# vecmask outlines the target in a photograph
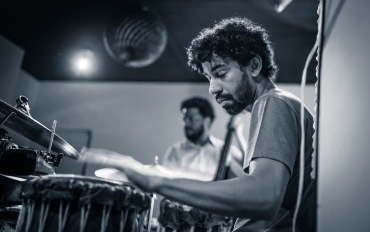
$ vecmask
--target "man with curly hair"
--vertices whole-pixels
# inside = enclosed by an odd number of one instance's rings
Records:
[[[187,50],[189,59],[188,64],[195,70],[206,76],[210,83],[209,92],[214,95],[217,102],[231,115],[235,115],[245,110],[251,113],[251,120],[248,144],[248,149],[244,158],[245,182],[246,187],[239,187],[240,195],[245,189],[245,194],[255,194],[255,196],[245,196],[245,203],[251,205],[245,207],[245,217],[242,212],[236,216],[250,219],[239,219],[236,223],[234,229],[238,231],[283,231],[291,229],[297,195],[299,174],[300,132],[300,110],[301,102],[298,98],[284,90],[279,89],[274,83],[277,76],[278,68],[274,60],[274,52],[266,30],[260,26],[245,18],[231,18],[222,21],[211,28],[204,29],[193,41]],[[305,130],[305,165],[304,169],[305,177],[303,185],[304,194],[299,215],[297,221],[298,231],[314,231],[316,214],[315,185],[310,178],[313,147],[313,116],[305,106],[305,116],[304,120]],[[246,212],[253,204],[257,211]],[[239,196],[237,192],[233,192],[230,196]],[[220,211],[225,215],[225,211],[220,207]],[[272,213],[269,217],[267,213]]]
[[[234,227],[234,231],[291,231],[294,224],[296,231],[315,231],[316,195],[315,185],[310,177],[313,148],[313,116],[305,106],[304,111],[304,129],[300,126],[300,113],[301,101],[291,93],[280,89],[274,83],[278,69],[274,60],[274,53],[266,30],[260,26],[245,18],[235,17],[223,20],[213,27],[203,30],[192,42],[187,50],[190,66],[204,75],[210,81],[209,92],[214,95],[217,102],[231,115],[235,115],[244,110],[251,113],[251,119],[247,150],[244,159],[244,175],[230,180],[205,182],[186,179],[170,178],[162,175],[153,168],[145,168],[142,164],[130,157],[125,156],[106,164],[122,169],[129,179],[148,192],[155,192],[184,204],[209,212],[238,218]],[[304,172],[303,193],[298,216],[294,218],[299,182],[299,172],[302,168]],[[300,167],[300,156],[301,132],[302,128],[304,132],[304,167]]]

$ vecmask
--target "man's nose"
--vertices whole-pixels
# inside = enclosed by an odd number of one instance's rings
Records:
[[[210,81],[209,92],[210,94],[215,95],[219,93],[220,92],[222,92],[222,88],[219,82],[213,78],[212,77]]]

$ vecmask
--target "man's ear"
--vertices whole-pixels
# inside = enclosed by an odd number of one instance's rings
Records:
[[[260,73],[262,68],[262,60],[260,56],[257,55],[251,59],[249,63],[251,68],[251,73],[253,77],[257,77]]]

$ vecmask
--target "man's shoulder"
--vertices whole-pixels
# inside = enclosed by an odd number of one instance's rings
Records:
[[[302,101],[295,95],[285,90],[281,89],[273,89],[275,90],[270,90],[268,93],[264,94],[259,98],[257,100],[255,103],[253,108],[270,107],[274,108],[278,107],[281,112],[284,108],[283,105],[285,105],[285,109],[289,109],[295,113],[295,114],[299,116],[300,108]],[[312,114],[305,105],[306,112],[308,112],[310,116]],[[269,103],[274,103],[272,104],[267,104]]]
[[[271,90],[267,93],[263,94],[260,98],[256,99],[258,100],[255,102],[260,104],[269,100],[275,100],[279,99],[285,102],[294,102],[299,103],[301,102],[299,98],[293,94],[285,90],[281,89],[275,89]]]
[[[184,149],[184,148],[186,141],[179,141],[177,142],[176,142],[170,146],[168,148],[165,154],[165,159],[168,159],[176,157],[180,154],[181,154]]]

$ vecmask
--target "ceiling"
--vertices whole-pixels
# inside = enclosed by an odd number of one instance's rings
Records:
[[[212,26],[215,22],[230,16],[240,16],[247,17],[264,26],[269,32],[275,48],[276,59],[280,69],[277,83],[300,83],[302,73],[306,59],[315,41],[317,33],[317,7],[320,0],[294,0],[282,13],[277,13],[267,0],[144,0],[139,3],[146,6],[149,10],[158,15],[166,26],[168,38],[166,47],[162,55],[151,65],[139,68],[129,68],[117,62],[110,57],[104,46],[103,39],[103,32],[109,20],[129,6],[129,0],[57,0],[50,1],[41,0],[0,0],[0,34],[7,38],[25,50],[22,68],[36,78],[42,81],[47,80],[70,81],[129,81],[162,82],[207,82],[205,78],[190,69],[187,65],[187,58],[185,49],[201,29]],[[73,55],[82,50],[93,52],[95,59],[95,71],[88,74],[77,73],[71,68]],[[308,83],[316,82],[315,70],[317,62],[310,62],[307,78]]]

